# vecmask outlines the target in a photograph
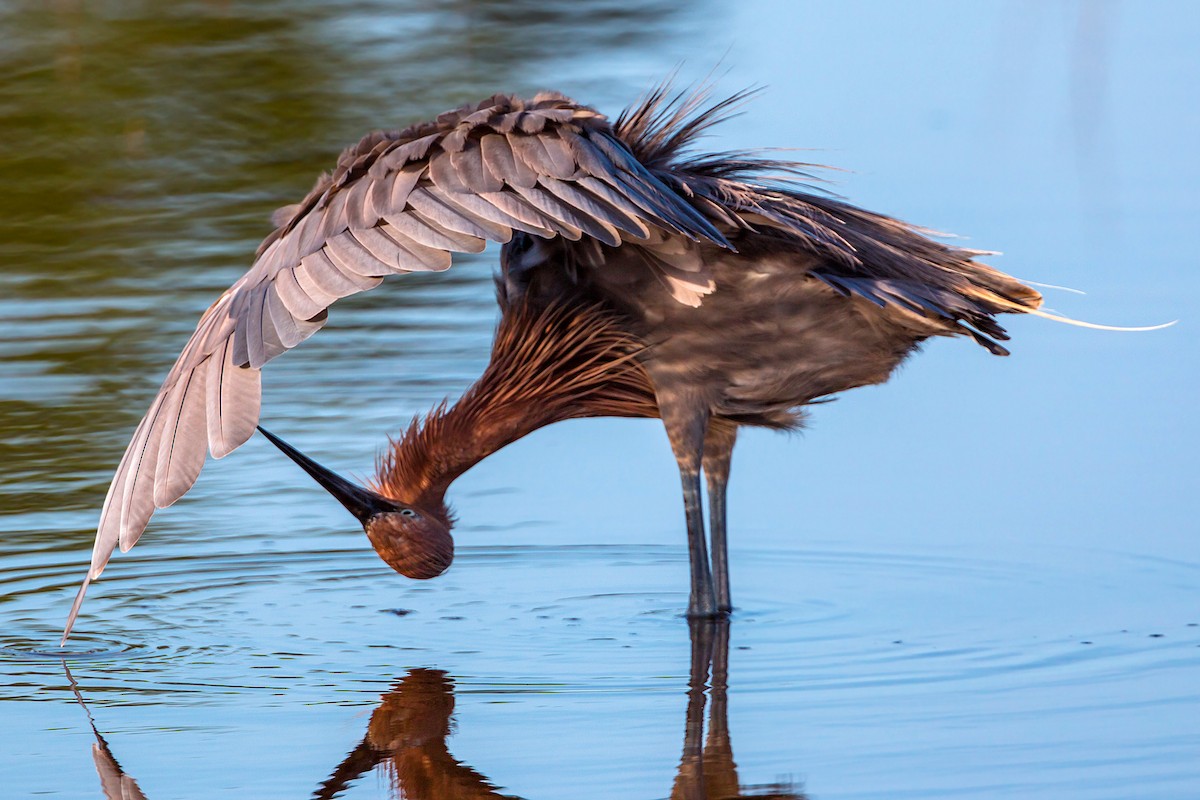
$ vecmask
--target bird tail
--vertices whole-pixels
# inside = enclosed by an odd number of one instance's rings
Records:
[[[1079,290],[1069,289],[1065,287],[1022,281],[978,262],[967,262],[970,278],[981,290],[978,299],[996,308],[994,313],[1025,313],[1055,322],[1088,329],[1124,332],[1144,332],[1164,329],[1177,324],[1178,320],[1158,324],[1139,326],[1119,326],[1079,320],[1057,312],[1043,308],[1043,296],[1028,283],[1082,294]]]

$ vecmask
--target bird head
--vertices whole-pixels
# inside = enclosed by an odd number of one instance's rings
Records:
[[[314,461],[260,426],[259,431],[278,448],[302,468],[359,520],[378,555],[396,571],[409,578],[426,579],[441,575],[453,561],[453,542],[450,532],[450,521],[442,509],[429,510],[396,501],[347,480]]]
[[[454,546],[448,523],[427,512],[408,506],[397,506],[396,510],[377,513],[362,524],[372,545],[381,558],[400,574],[413,579],[429,579],[442,574],[450,565],[453,559]]]

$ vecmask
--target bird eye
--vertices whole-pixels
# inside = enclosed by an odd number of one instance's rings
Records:
[[[404,508],[399,512],[402,516],[411,518],[412,517],[416,517],[417,513],[413,509],[409,508]]]

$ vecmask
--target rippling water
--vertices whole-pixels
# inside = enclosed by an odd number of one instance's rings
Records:
[[[0,723],[3,797],[388,797],[913,797],[1178,798],[1200,796],[1200,542],[1194,399],[1200,392],[1195,219],[1200,216],[1195,12],[1187,5],[975,3],[726,5],[606,2],[304,3],[63,3],[0,8],[0,179]],[[452,571],[427,584],[402,580],[381,563],[343,512],[260,439],[208,467],[192,494],[157,517],[135,551],[115,559],[93,589],[68,647],[56,647],[112,469],[145,406],[200,312],[244,269],[274,207],[296,200],[341,147],[372,127],[394,127],[496,91],[556,87],[612,113],[682,62],[687,80],[717,67],[723,89],[770,85],[711,145],[816,147],[800,157],[850,168],[836,187],[856,201],[1007,251],[996,264],[1022,277],[1087,289],[1088,297],[1051,291],[1049,304],[1079,317],[1129,325],[1182,318],[1170,331],[1127,337],[1014,319],[1014,357],[996,360],[961,342],[935,342],[891,383],[821,408],[803,437],[745,436],[731,487],[735,615],[729,626],[691,626],[682,619],[688,572],[673,460],[657,422],[598,419],[546,429],[492,457],[454,485],[459,551]],[[493,321],[491,250],[440,276],[411,276],[336,306],[328,330],[266,370],[264,422],[324,463],[365,475],[387,432],[467,385],[485,361]]]

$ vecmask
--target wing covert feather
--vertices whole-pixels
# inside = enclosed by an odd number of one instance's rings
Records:
[[[418,189],[409,195],[409,205],[414,215],[432,225],[436,225],[446,231],[455,231],[486,240],[504,242],[510,241],[513,232],[510,227],[489,221],[466,211],[460,207],[456,209],[424,189]]]

